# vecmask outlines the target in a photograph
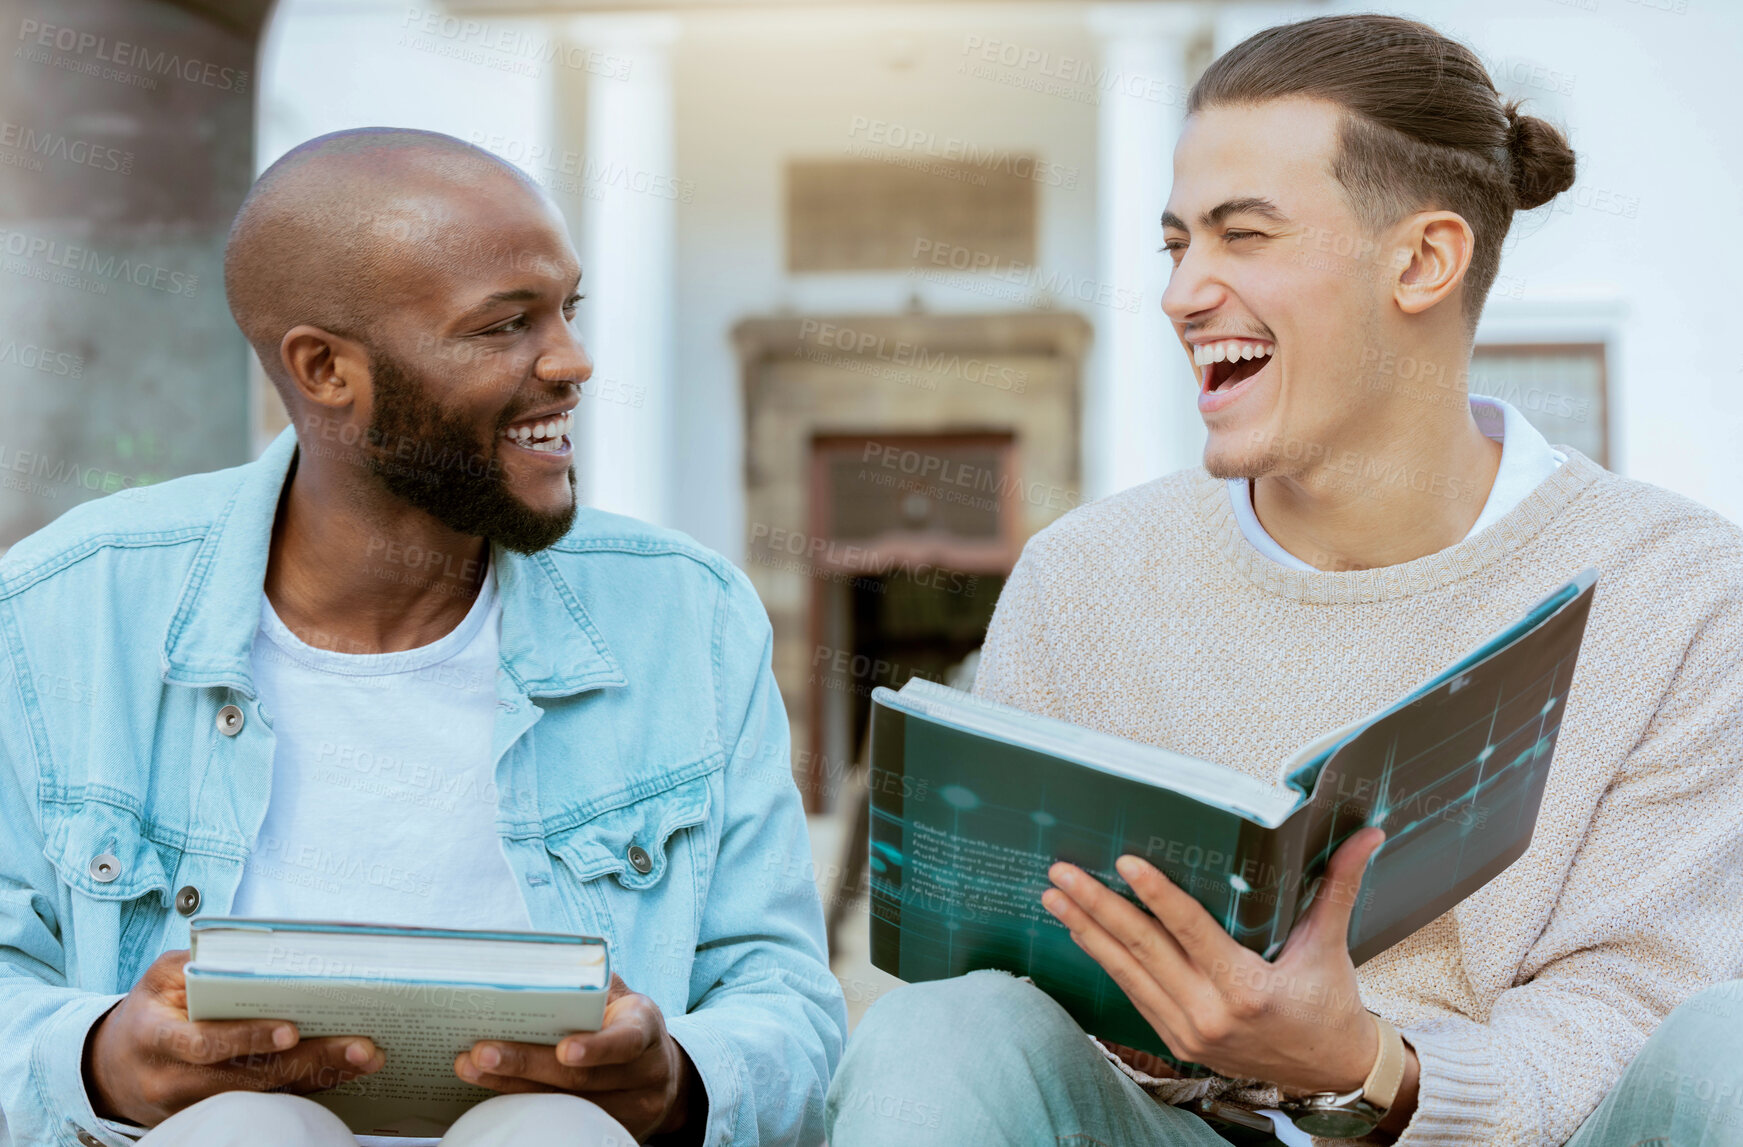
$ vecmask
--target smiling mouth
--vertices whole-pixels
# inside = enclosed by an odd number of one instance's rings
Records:
[[[510,426],[501,431],[501,436],[511,444],[536,452],[559,453],[569,445],[568,436],[574,425],[573,410]]]
[[[1265,341],[1245,339],[1223,339],[1191,346],[1193,361],[1198,372],[1201,391],[1212,393],[1232,389],[1261,371],[1274,353],[1274,344]]]

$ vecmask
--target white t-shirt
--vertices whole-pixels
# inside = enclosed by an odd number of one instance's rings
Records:
[[[351,654],[314,648],[290,633],[264,595],[252,666],[262,705],[277,734],[270,800],[255,848],[247,861],[232,909],[233,914],[461,928],[528,929],[531,923],[496,830],[497,801],[491,745],[497,698],[500,610],[492,570],[466,616],[454,630],[430,645],[388,654]]]
[[[430,645],[390,654],[349,654],[310,647],[287,629],[263,594],[260,626],[253,649],[253,675],[276,736],[270,803],[234,900],[231,914],[495,930],[529,930],[532,923],[496,830],[497,795],[491,746],[497,701],[500,613],[492,568],[468,614],[454,630]],[[360,1143],[410,1147],[438,1140],[361,1137]]]
[[[1502,444],[1502,456],[1493,485],[1481,513],[1465,537],[1473,537],[1514,508],[1542,481],[1566,461],[1566,455],[1554,450],[1543,436],[1518,410],[1502,400],[1473,394],[1469,400],[1471,412],[1480,430],[1489,438]],[[1284,549],[1267,533],[1257,518],[1252,499],[1250,479],[1238,478],[1227,481],[1234,517],[1241,532],[1260,553],[1286,568],[1314,571],[1314,567]]]

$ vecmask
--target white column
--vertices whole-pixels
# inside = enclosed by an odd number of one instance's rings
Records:
[[[1170,264],[1161,247],[1160,219],[1171,184],[1172,151],[1179,133],[1189,81],[1185,62],[1189,44],[1207,19],[1194,5],[1170,4],[1102,4],[1089,9],[1088,25],[1098,38],[1105,73],[1099,107],[1098,169],[1100,276],[1104,285],[1141,291],[1141,304],[1136,313],[1109,309],[1097,315],[1097,345],[1092,366],[1084,427],[1085,485],[1090,496],[1103,496],[1200,461],[1204,432],[1197,410],[1195,381],[1160,306]]]
[[[590,505],[665,525],[671,520],[675,287],[674,136],[670,51],[679,31],[679,19],[667,13],[579,17],[566,26],[575,43],[597,51],[587,84],[582,244],[584,309],[590,316],[588,343],[597,382],[587,387],[578,412],[577,466],[582,498]]]

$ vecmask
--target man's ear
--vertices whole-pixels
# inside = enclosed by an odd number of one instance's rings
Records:
[[[1474,234],[1464,218],[1452,211],[1419,212],[1404,222],[1400,245],[1409,255],[1399,272],[1393,291],[1395,303],[1407,314],[1420,314],[1454,294],[1462,283],[1474,252]]]
[[[370,375],[368,352],[358,341],[309,324],[301,324],[288,330],[281,340],[280,355],[291,389],[304,401],[332,411],[356,404],[367,397]]]

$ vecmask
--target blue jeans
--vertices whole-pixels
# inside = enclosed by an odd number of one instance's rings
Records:
[[[1159,1104],[1109,1063],[1062,1007],[1032,985],[999,972],[976,972],[955,979],[912,984],[891,992],[870,1008],[851,1038],[826,1100],[825,1118],[830,1147],[962,1147],[969,1144],[1037,1145],[1041,1147],[1229,1147],[1213,1125],[1186,1111]],[[1743,1142],[1743,980],[1701,992],[1667,1017],[1605,1099],[1566,1147],[1716,1147]]]

